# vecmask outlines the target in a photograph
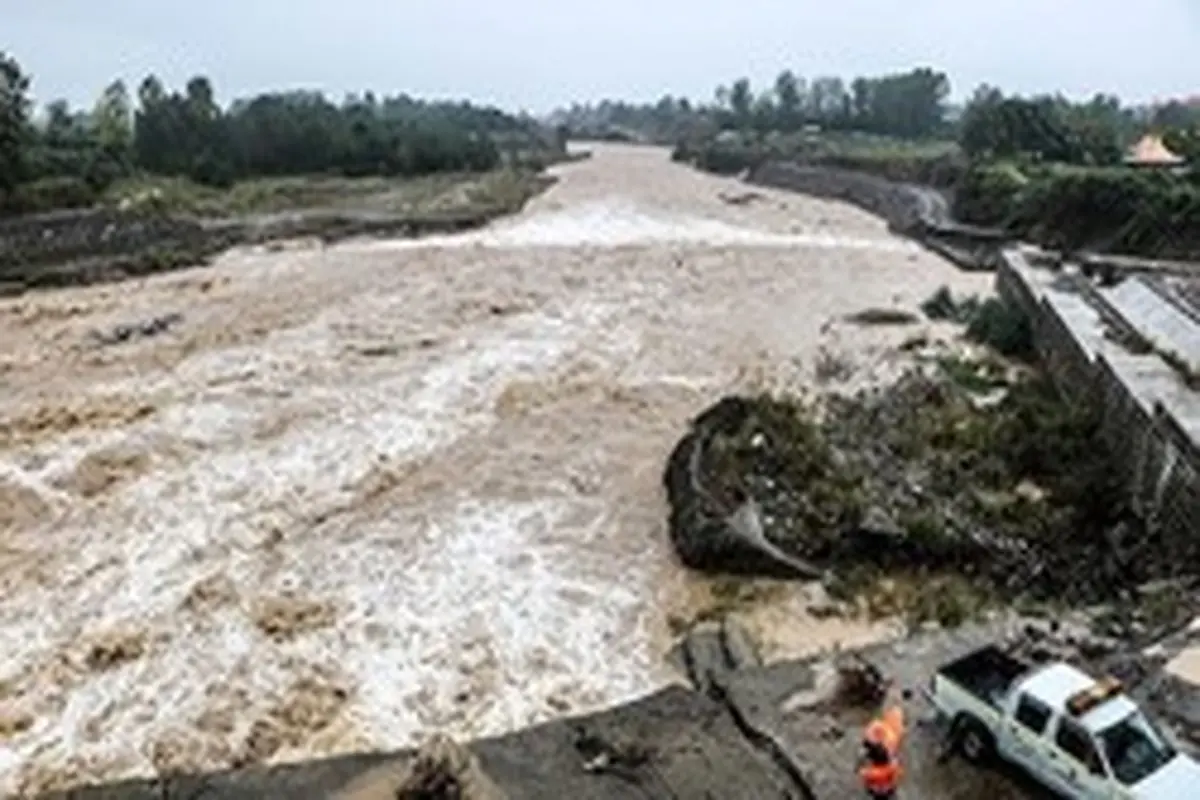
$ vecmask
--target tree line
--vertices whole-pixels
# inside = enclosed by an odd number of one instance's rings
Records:
[[[908,138],[931,137],[948,131],[944,107],[951,88],[946,74],[923,66],[906,72],[847,80],[834,76],[818,77],[810,81],[789,70],[782,71],[771,86],[757,90],[746,77],[718,87],[709,103],[693,102],[687,98],[667,95],[651,105],[614,101],[585,105],[578,104],[553,115],[552,120],[575,132],[596,133],[606,128],[641,132],[659,141],[705,132],[728,130],[794,132],[811,125],[838,130],[852,130]]]
[[[43,115],[35,116],[30,98],[30,79],[13,56],[0,52],[0,200],[12,197],[21,186],[36,182],[70,184],[81,190],[99,191],[120,177],[141,172],[184,177],[207,185],[222,186],[249,177],[330,173],[351,176],[417,176],[440,172],[488,170],[501,163],[505,142],[537,140],[541,128],[531,120],[464,102],[428,102],[406,96],[378,97],[369,92],[333,102],[319,92],[301,91],[266,93],[221,107],[209,78],[195,76],[180,90],[170,89],[156,76],[147,76],[132,94],[121,80],[108,86],[90,109],[73,109],[63,100],[48,104]]]
[[[848,81],[836,76],[818,77],[809,81],[789,70],[781,71],[770,88],[756,92],[748,78],[741,78],[715,91],[718,124],[723,128],[793,131],[811,125],[833,130],[851,130],[903,138],[924,138],[938,135],[946,130],[945,106],[951,87],[947,74],[927,67],[920,67],[908,71],[872,77],[858,77]]]
[[[1079,102],[1057,95],[1018,96],[987,85],[979,86],[960,110],[949,106],[950,80],[944,72],[922,67],[904,72],[846,80],[835,76],[806,79],[789,70],[782,71],[771,84],[758,89],[745,77],[717,88],[710,103],[700,103],[669,95],[649,104],[607,101],[591,105],[577,105],[556,113],[553,120],[573,131],[589,134],[640,132],[657,141],[675,143],[690,138],[707,138],[723,130],[755,134],[798,132],[814,126],[824,130],[861,132],[903,139],[954,139],[970,159],[1028,158],[1032,160],[1083,165],[1119,165],[1130,142],[1147,130],[1159,130],[1170,148],[1193,161],[1200,160],[1200,105],[1175,101],[1156,107],[1134,107],[1107,93]]]
[[[1018,159],[1089,166],[1120,165],[1130,143],[1144,132],[1155,131],[1161,133],[1167,146],[1191,161],[1200,158],[1200,107],[1176,101],[1152,108],[1140,108],[1124,105],[1117,96],[1098,94],[1085,102],[1072,102],[1060,96],[1045,95],[1028,97],[1007,95],[992,86],[980,86],[966,106],[959,128],[958,143],[971,159]]]

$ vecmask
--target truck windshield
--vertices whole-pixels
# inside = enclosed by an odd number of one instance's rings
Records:
[[[1176,751],[1148,718],[1139,712],[1134,712],[1116,724],[1099,732],[1098,737],[1114,775],[1123,785],[1133,785],[1155,772],[1175,757]]]

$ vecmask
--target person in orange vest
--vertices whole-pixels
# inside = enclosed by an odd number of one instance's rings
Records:
[[[884,711],[866,725],[863,734],[863,756],[859,769],[859,776],[868,796],[874,800],[894,800],[903,772],[899,758],[899,752],[905,733],[904,713],[901,706],[885,697]],[[888,696],[893,688],[889,683]]]

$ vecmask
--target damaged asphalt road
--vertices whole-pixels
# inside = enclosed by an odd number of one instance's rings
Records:
[[[871,711],[845,697],[838,679],[840,659],[828,657],[763,666],[739,629],[727,623],[705,623],[683,639],[683,660],[699,691],[675,685],[633,703],[588,716],[561,720],[469,745],[473,760],[460,756],[463,769],[482,773],[468,781],[489,787],[486,792],[462,795],[482,800],[504,797],[514,800],[708,798],[856,800],[862,795],[855,776],[859,730]],[[1004,639],[1020,644],[1031,658],[1056,658],[1088,648],[1087,642],[1066,636],[1061,641],[1031,628],[1029,621],[1010,617],[953,631],[929,632],[900,642],[869,647],[859,652],[861,658],[909,690],[910,735],[905,747],[906,794],[926,800],[1040,800],[1050,796],[1017,773],[977,769],[956,758],[941,761],[943,739],[918,691],[937,666],[986,643]],[[275,798],[361,800],[396,796],[397,785],[415,757],[411,750],[396,753],[352,756],[270,768],[256,767],[202,776],[182,776],[48,795],[63,800],[146,800],[162,798]]]

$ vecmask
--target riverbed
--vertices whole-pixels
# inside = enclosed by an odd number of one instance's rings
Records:
[[[558,183],[519,214],[475,233],[419,239],[232,250],[210,267],[130,282],[0,300],[0,592],[0,794],[83,781],[404,746],[435,730],[472,738],[605,707],[681,679],[666,659],[674,624],[713,603],[710,582],[684,573],[668,547],[661,474],[665,458],[692,416],[729,390],[849,388],[889,378],[907,363],[898,345],[917,334],[953,335],[930,324],[862,326],[844,317],[872,306],[913,310],[942,284],[964,293],[988,290],[989,276],[964,274],[851,206],[742,185],[675,164],[659,149],[598,144],[591,159],[555,167]],[[809,613],[812,587],[770,587],[747,621],[772,659],[885,637],[888,624],[824,619]],[[115,327],[168,316],[173,324],[111,345],[102,335]]]

